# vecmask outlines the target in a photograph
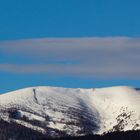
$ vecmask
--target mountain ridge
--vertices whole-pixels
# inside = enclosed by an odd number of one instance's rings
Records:
[[[118,131],[139,130],[140,128],[140,115],[139,111],[140,99],[140,92],[134,88],[126,86],[121,86],[101,88],[92,88],[88,89],[80,88],[71,88],[39,86],[40,87],[32,87],[6,93],[0,95],[0,120],[4,121],[8,123],[15,123],[19,125],[27,127],[27,128],[38,132],[50,138],[53,137],[53,138],[65,136],[78,136],[90,134],[98,134],[102,135],[106,133]]]

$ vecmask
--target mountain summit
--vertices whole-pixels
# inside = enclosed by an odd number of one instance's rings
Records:
[[[136,130],[140,130],[140,93],[139,89],[135,89],[130,87],[119,86],[121,87],[98,88],[94,88],[86,89],[78,88],[72,89],[74,88],[48,87],[33,87],[19,90],[0,95],[0,139],[5,133],[9,133],[10,137],[14,137],[10,130],[12,127],[13,133],[16,132],[16,135],[21,135],[22,130],[27,130],[24,132],[30,132],[37,137],[42,137],[40,136],[51,138],[61,137],[68,136],[79,136],[89,134],[104,134],[110,132],[119,131]]]

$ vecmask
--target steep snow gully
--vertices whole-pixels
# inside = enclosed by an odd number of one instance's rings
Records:
[[[44,134],[49,137],[58,137],[63,134],[63,135],[76,136],[94,133],[95,134],[102,134],[115,131],[140,130],[140,90],[129,87],[123,86],[118,87],[87,89],[78,88],[74,89],[72,88],[50,87],[33,87],[19,90],[0,95],[0,120],[10,123],[16,123],[36,131]]]

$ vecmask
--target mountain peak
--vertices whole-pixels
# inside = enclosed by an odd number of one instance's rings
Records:
[[[26,127],[29,129],[34,130],[43,134],[49,137],[61,136],[59,134],[75,136],[87,134],[92,133],[97,134],[101,134],[109,132],[118,131],[136,130],[140,129],[140,114],[139,110],[140,98],[140,92],[133,88],[125,86],[116,86],[118,87],[95,88],[86,89],[80,88],[73,88],[51,87],[33,87],[22,89],[4,94],[0,95],[0,120],[10,123],[15,123]]]

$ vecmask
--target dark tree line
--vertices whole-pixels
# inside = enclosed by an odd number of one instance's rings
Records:
[[[23,126],[13,122],[9,123],[2,120],[0,120],[0,140],[34,140],[46,137],[44,135],[40,133],[35,131]]]
[[[0,140],[53,140],[49,138],[47,138],[48,136],[38,132],[30,129],[19,124],[12,122],[9,123],[2,120],[0,120]],[[109,133],[103,136],[95,135],[90,135],[79,137],[67,137],[63,134],[60,133],[62,132],[58,132],[58,135],[62,137],[60,138],[52,139],[55,140],[88,140],[140,140],[140,131],[128,131],[126,132],[115,132]]]
[[[138,131],[134,131],[120,132],[114,132],[106,134],[102,136],[96,135],[90,135],[78,137],[68,137],[56,139],[54,140],[140,140],[140,130]],[[39,139],[42,140],[53,140],[51,139]]]

